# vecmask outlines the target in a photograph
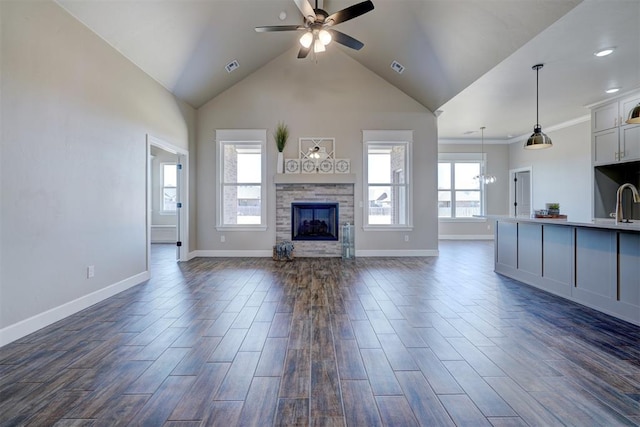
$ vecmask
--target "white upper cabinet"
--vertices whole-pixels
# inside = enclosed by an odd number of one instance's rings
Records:
[[[592,131],[592,160],[594,165],[599,165],[640,160],[640,124],[629,124],[625,122],[630,112],[640,101],[640,92],[624,98],[592,109],[591,117]]]

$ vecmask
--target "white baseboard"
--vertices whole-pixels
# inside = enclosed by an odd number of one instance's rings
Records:
[[[356,250],[356,257],[426,257],[439,256],[439,250]],[[227,251],[213,250],[197,250],[189,253],[189,259],[192,259],[196,257],[272,257],[272,251],[266,250],[231,250]]]
[[[149,272],[145,271],[116,283],[41,313],[6,327],[0,330],[0,347],[10,343],[89,307],[112,296],[117,294],[149,279]]]
[[[273,253],[272,250],[197,250],[190,253],[190,257],[242,257],[272,257]]]
[[[439,256],[439,250],[356,250],[356,257],[430,257]]]
[[[438,238],[440,240],[494,240],[494,235],[492,234],[490,235],[439,235]]]

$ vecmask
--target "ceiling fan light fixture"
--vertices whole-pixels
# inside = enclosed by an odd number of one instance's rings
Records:
[[[525,149],[543,149],[552,147],[552,141],[547,135],[542,132],[542,129],[539,123],[539,98],[538,77],[539,71],[545,64],[536,64],[531,68],[536,71],[536,123],[533,134],[529,137],[524,146]]]
[[[627,118],[626,123],[631,124],[640,124],[640,103],[639,103],[630,111],[628,119]]]
[[[325,52],[326,50],[325,46],[320,39],[316,39],[314,43],[314,53],[318,53]]]
[[[323,45],[327,45],[332,41],[332,37],[330,32],[324,29],[322,29],[321,31],[320,29],[318,36]]]
[[[310,32],[305,32],[307,33],[303,34],[299,41],[301,45],[305,48],[309,48],[311,45],[313,41],[313,34]]]

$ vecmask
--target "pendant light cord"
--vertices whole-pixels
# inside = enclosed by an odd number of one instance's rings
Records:
[[[532,69],[536,70],[536,128],[540,128],[539,119],[539,70],[545,65],[543,64],[537,64],[532,67]]]
[[[540,66],[536,66],[536,126],[539,127],[539,77],[539,70]]]

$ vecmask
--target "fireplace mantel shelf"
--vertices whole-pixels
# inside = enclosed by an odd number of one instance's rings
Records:
[[[276,184],[356,184],[356,174],[275,174],[272,181]]]

